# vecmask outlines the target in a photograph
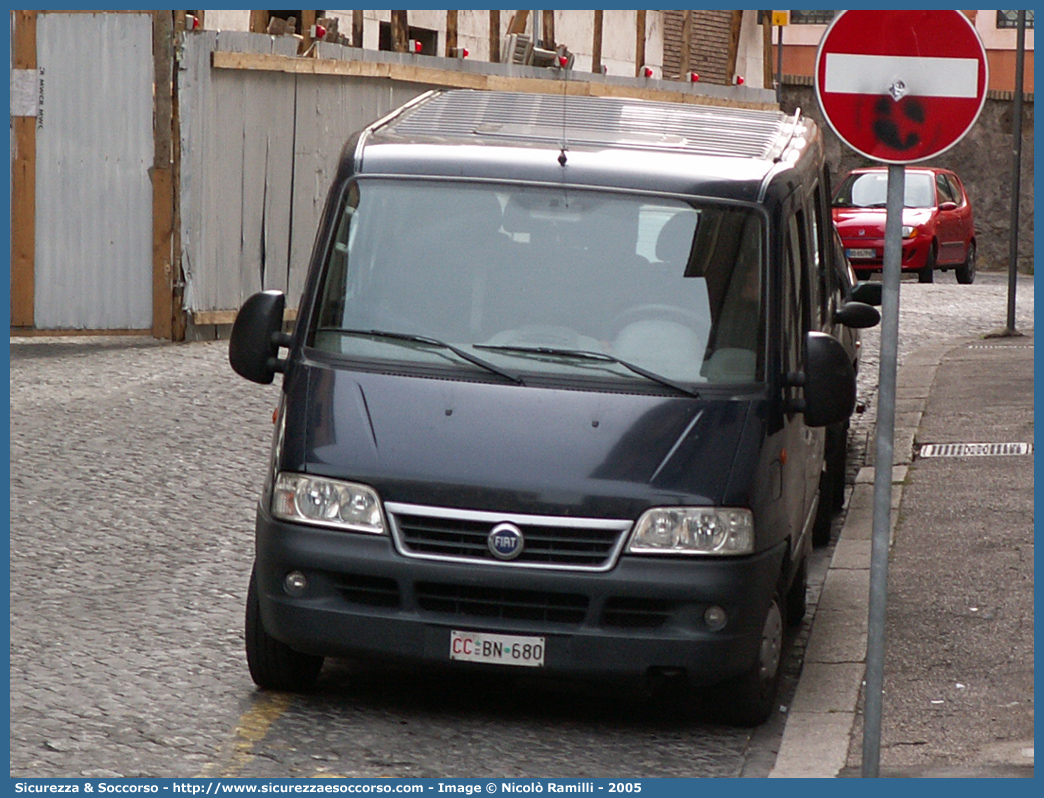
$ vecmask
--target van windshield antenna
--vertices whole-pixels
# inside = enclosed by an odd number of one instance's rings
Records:
[[[567,89],[567,71],[562,67],[561,72],[563,84],[562,121],[562,136],[560,153],[557,160],[563,168],[567,162],[567,139],[566,135],[567,115],[567,111],[566,106],[568,94]]]

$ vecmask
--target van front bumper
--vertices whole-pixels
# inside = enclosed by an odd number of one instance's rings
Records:
[[[781,573],[786,544],[752,556],[719,558],[623,556],[611,570],[603,572],[525,568],[504,564],[444,562],[406,557],[396,551],[390,537],[348,533],[278,521],[259,510],[257,522],[256,573],[262,621],[268,634],[300,652],[346,658],[375,658],[476,668],[512,667],[449,660],[452,630],[545,638],[543,671],[583,677],[641,677],[652,673],[684,671],[694,684],[712,684],[747,670],[757,657],[764,615]],[[291,596],[284,587],[285,576],[294,570],[304,574],[308,583],[301,595]],[[723,607],[728,617],[723,629],[711,630],[703,617],[710,606]]]

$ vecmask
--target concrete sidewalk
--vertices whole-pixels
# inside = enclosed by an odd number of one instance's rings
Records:
[[[1033,776],[1033,456],[944,449],[940,457],[921,457],[921,446],[940,443],[1033,443],[1033,333],[1021,337],[966,340],[923,349],[906,358],[898,371],[886,632],[885,677],[880,766],[881,776]],[[796,694],[788,713],[782,742],[770,777],[817,777],[860,776],[862,757],[862,684],[865,672],[874,472],[872,465],[860,470],[817,608]]]

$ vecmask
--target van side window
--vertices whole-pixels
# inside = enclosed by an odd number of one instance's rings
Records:
[[[784,373],[801,371],[803,361],[803,345],[804,335],[808,328],[808,309],[805,301],[806,295],[803,264],[801,227],[802,221],[799,214],[795,214],[788,220],[784,241],[784,260],[782,266],[782,366]],[[790,387],[785,390],[785,399],[797,398],[797,388]]]
[[[797,305],[800,309],[800,324],[799,347],[804,338],[804,333],[812,328],[812,311],[814,304],[815,295],[811,288],[810,271],[809,267],[810,251],[808,231],[804,210],[798,210],[791,221],[792,229],[797,232],[793,239],[796,244],[794,252],[796,259],[796,277]]]
[[[831,290],[831,283],[825,254],[827,250],[823,234],[826,229],[822,221],[822,198],[818,183],[811,194],[811,205],[808,215],[811,225],[811,233],[809,240],[811,251],[811,267],[809,284],[811,295],[810,305],[814,309],[813,328],[824,329],[828,316],[828,303]]]

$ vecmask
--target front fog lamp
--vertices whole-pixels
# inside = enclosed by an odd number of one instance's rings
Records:
[[[272,500],[272,514],[279,519],[295,522],[329,526],[352,531],[374,534],[385,534],[385,526],[379,500],[373,489],[363,485],[298,474],[280,473],[276,479]]]
[[[633,554],[691,554],[736,555],[752,553],[754,540],[752,515],[749,510],[728,508],[657,508],[646,511],[636,524],[626,551]]]

